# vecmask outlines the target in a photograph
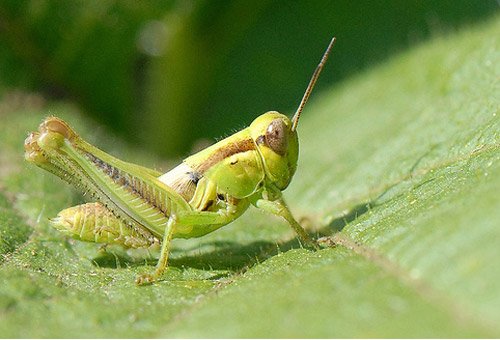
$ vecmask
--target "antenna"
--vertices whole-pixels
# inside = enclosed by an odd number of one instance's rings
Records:
[[[292,119],[293,124],[292,125],[292,131],[296,130],[301,113],[304,107],[307,102],[310,95],[320,74],[332,48],[336,41],[336,37],[333,37],[330,42],[327,48],[322,57],[320,62],[314,72],[308,85],[301,101],[297,110]]]

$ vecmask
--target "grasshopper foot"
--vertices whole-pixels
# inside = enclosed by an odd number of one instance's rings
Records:
[[[143,274],[137,277],[135,281],[136,284],[140,286],[146,285],[150,285],[159,280],[165,270],[165,267],[158,267],[157,268],[153,274]]]
[[[319,238],[316,242],[320,248],[320,249],[331,248],[336,247],[338,243],[335,239],[335,236],[327,236]]]
[[[139,276],[138,276],[135,281],[136,285],[141,286],[149,285],[153,284],[156,280],[157,279],[155,275],[147,274],[143,274]]]

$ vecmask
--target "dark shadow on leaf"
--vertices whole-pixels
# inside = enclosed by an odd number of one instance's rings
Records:
[[[400,184],[399,182],[389,185],[375,198],[366,202],[360,203],[351,208],[347,213],[341,216],[334,219],[331,223],[317,232],[321,236],[327,236],[333,233],[339,232],[343,230],[345,226],[361,217],[363,215],[368,212],[372,209],[378,206],[387,202],[388,201],[383,201],[383,197]],[[426,154],[419,158],[412,167],[410,171],[410,175],[414,170],[418,164],[421,160]],[[394,199],[405,193],[399,193],[398,195],[390,198],[390,199]],[[423,183],[424,184],[435,179],[431,179]]]
[[[329,235],[333,232],[338,232],[342,231],[345,226],[353,221],[357,219],[362,215],[366,213],[374,206],[372,202],[367,203],[362,203],[355,206],[348,212],[342,216],[335,219],[327,226],[321,230],[320,229],[320,233],[328,232]]]
[[[109,252],[100,252],[96,257],[92,258],[92,262],[96,267],[109,268],[134,267],[144,265],[155,265],[158,260],[150,258],[145,258],[139,259],[131,257],[121,253],[116,253],[111,251]]]
[[[171,265],[179,267],[187,267],[199,269],[225,270],[240,271],[256,258],[259,260],[266,260],[260,255],[266,253],[269,248],[276,245],[270,242],[260,241],[244,245],[233,242],[218,242],[209,245],[213,250],[181,256],[172,259]]]
[[[194,255],[182,256],[171,260],[170,265],[178,267],[187,267],[199,269],[224,270],[228,270],[236,272],[241,272],[280,253],[284,253],[292,249],[300,249],[302,246],[296,237],[282,243],[261,241],[251,243],[246,245],[242,245],[238,243],[231,242],[217,243],[215,250]]]
[[[214,242],[206,246],[215,249],[190,255],[172,257],[169,261],[169,265],[178,268],[192,268],[206,270],[227,270],[233,272],[239,272],[247,269],[258,263],[262,262],[269,258],[292,249],[297,249],[301,248],[300,242],[295,238],[282,243],[259,241],[244,245],[234,242]],[[143,266],[145,265],[156,266],[157,258],[138,259],[130,257],[124,253],[112,252],[103,252],[91,260],[96,266],[109,268],[132,267]]]

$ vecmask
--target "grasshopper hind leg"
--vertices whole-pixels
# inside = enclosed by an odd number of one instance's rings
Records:
[[[149,239],[136,232],[134,229],[119,218],[110,210],[100,203],[88,203],[65,209],[59,213],[56,217],[50,220],[52,226],[66,235],[82,241],[99,243],[120,245],[126,248],[147,248],[152,246],[160,241],[153,239]]]

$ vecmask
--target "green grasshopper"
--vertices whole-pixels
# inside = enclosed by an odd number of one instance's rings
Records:
[[[120,245],[126,248],[161,247],[160,257],[154,273],[139,276],[136,280],[137,284],[148,284],[158,280],[166,268],[172,238],[190,238],[199,237],[214,231],[238,218],[251,204],[286,220],[295,231],[305,245],[317,249],[317,245],[294,218],[282,197],[282,191],[287,188],[296,170],[298,157],[298,138],[296,130],[301,113],[335,42],[333,37],[311,79],[293,119],[274,111],[266,112],[255,119],[250,126],[187,158],[179,165],[165,174],[115,158],[83,140],[67,123],[56,117],[48,117],[39,127],[39,131],[30,133],[25,141],[25,159],[56,175],[94,197],[98,202],[83,204],[63,210],[51,222],[56,229],[70,236],[83,241]]]

